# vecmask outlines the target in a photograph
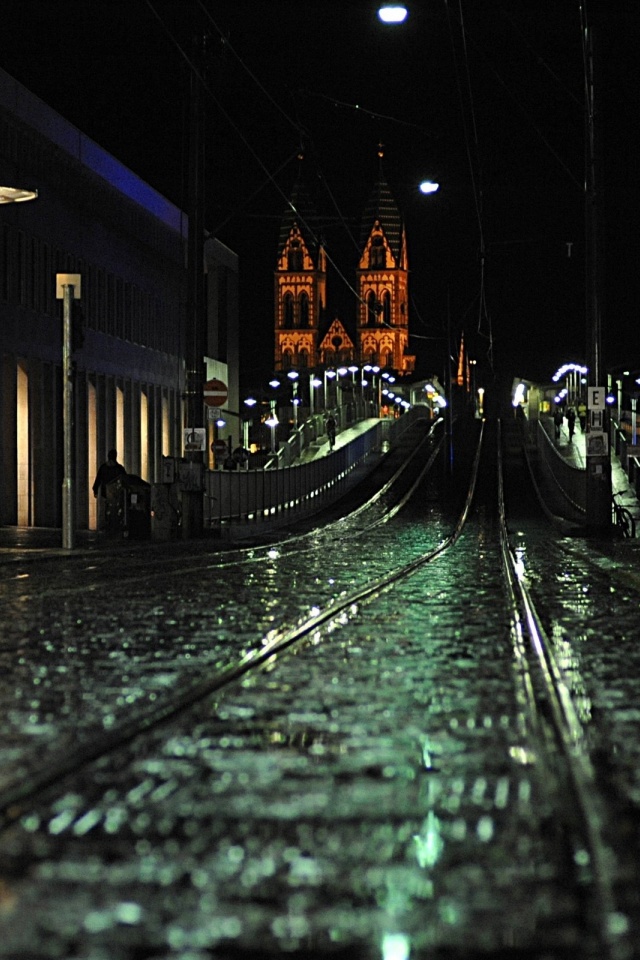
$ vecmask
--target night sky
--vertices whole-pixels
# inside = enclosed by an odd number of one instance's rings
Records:
[[[361,212],[378,173],[378,143],[384,144],[384,173],[406,218],[411,279],[410,328],[420,374],[441,371],[447,325],[455,342],[463,331],[472,354],[501,374],[547,379],[563,361],[585,359],[584,77],[578,0],[419,0],[403,27],[384,27],[377,21],[375,0],[64,0],[4,0],[0,66],[179,206],[185,206],[188,75],[199,37],[207,34],[207,227],[241,257],[242,375],[245,386],[255,385],[272,369],[273,281],[279,222],[303,152],[308,180],[324,224],[330,267],[327,308],[350,326],[356,315],[354,284]],[[607,366],[626,363],[640,368],[638,218],[640,191],[636,177],[640,107],[640,1],[590,0],[588,11],[596,46],[601,244],[604,361]],[[423,198],[416,186],[426,176],[441,182],[441,193]]]

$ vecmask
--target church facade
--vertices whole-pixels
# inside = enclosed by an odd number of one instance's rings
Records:
[[[275,318],[275,343],[274,370],[281,371],[352,364],[373,364],[404,375],[414,370],[416,358],[409,353],[408,268],[405,230],[400,212],[384,176],[380,162],[379,175],[362,216],[359,245],[360,253],[355,272],[355,309],[353,318],[332,317],[327,308],[327,256],[317,213],[300,174],[294,187],[288,207],[281,224],[274,288]]]

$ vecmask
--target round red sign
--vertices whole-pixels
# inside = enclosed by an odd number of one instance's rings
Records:
[[[228,387],[224,382],[218,379],[213,379],[206,382],[204,385],[203,395],[205,404],[212,407],[222,407],[226,402],[228,398]]]

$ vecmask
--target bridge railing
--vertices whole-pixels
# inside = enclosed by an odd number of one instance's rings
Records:
[[[205,525],[215,528],[230,524],[250,525],[285,518],[294,512],[298,518],[317,511],[342,496],[362,475],[355,472],[357,467],[375,466],[376,456],[396,443],[408,427],[425,416],[424,410],[416,406],[398,419],[381,419],[346,444],[310,462],[272,469],[227,471],[223,470],[207,471],[205,478]]]
[[[553,501],[547,505],[559,515],[571,520],[583,519],[586,515],[586,471],[568,462],[559,452],[540,420],[529,421],[530,439],[535,443],[541,467],[547,480],[545,495]]]

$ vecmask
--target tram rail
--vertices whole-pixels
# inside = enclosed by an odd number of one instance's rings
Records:
[[[516,550],[511,543],[506,516],[502,463],[498,436],[495,470],[500,556],[494,559],[502,565],[516,673],[517,697],[523,710],[529,747],[537,762],[548,769],[550,786],[557,803],[557,817],[564,826],[569,843],[576,884],[586,893],[585,921],[590,924],[602,960],[617,960],[620,931],[625,930],[624,915],[617,903],[615,889],[615,859],[601,828],[606,819],[606,803],[600,795],[583,728],[570,690],[543,625],[543,618],[533,599]],[[487,455],[484,423],[480,429],[464,502],[451,533],[434,548],[365,585],[333,599],[302,620],[270,631],[242,656],[203,679],[124,716],[116,728],[108,731],[85,731],[75,755],[62,757],[0,792],[0,827],[7,828],[46,790],[50,790],[91,763],[174,718],[251,673],[271,664],[293,647],[310,640],[317,644],[326,630],[358,616],[359,609],[456,547],[473,509],[482,458]],[[409,501],[436,460],[437,446],[402,498],[381,516],[362,528],[363,532],[375,524],[387,522]],[[279,550],[288,545],[294,549],[312,549],[317,533],[279,543]],[[344,529],[349,517],[334,523],[328,537]],[[360,521],[367,511],[363,508],[355,512]],[[243,558],[250,559],[251,548],[242,551]],[[350,536],[358,530],[350,523]]]

